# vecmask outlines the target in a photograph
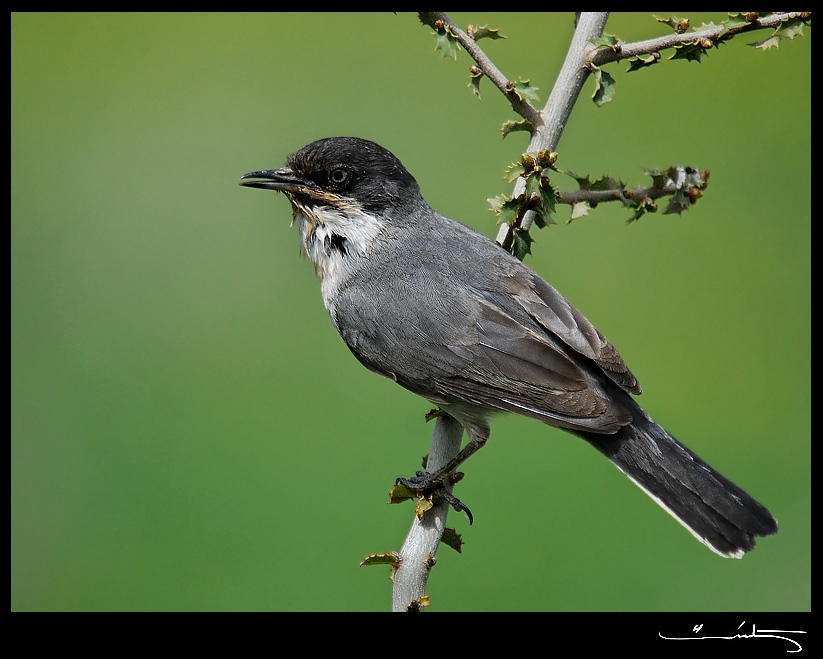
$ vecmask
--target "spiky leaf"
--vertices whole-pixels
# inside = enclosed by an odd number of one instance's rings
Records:
[[[526,173],[526,169],[522,162],[513,163],[507,167],[504,177],[507,183],[512,183],[519,177]]]
[[[640,55],[630,59],[629,64],[628,72],[636,71],[648,67],[657,63],[660,61],[660,55],[657,51],[644,56]]]
[[[541,178],[539,171],[534,171],[534,170],[525,177],[525,194],[527,200],[532,200],[536,195],[540,196]]]
[[[388,552],[389,553],[373,554],[368,556],[361,561],[360,566],[385,565],[389,565],[395,570],[400,564],[400,558],[394,553]]]
[[[459,47],[459,44],[456,37],[449,31],[447,27],[445,27],[436,31],[435,34],[436,43],[435,50],[441,53],[441,58],[449,57],[456,61]]]
[[[489,38],[494,40],[501,39],[506,39],[507,37],[499,34],[499,29],[489,29],[488,25],[477,27],[469,25],[468,32],[476,42],[477,41],[483,38]]]
[[[520,229],[514,232],[513,241],[511,248],[511,253],[517,258],[522,261],[525,257],[527,255],[531,253],[530,246],[533,241],[528,231]]]
[[[706,50],[699,42],[695,41],[696,42],[687,42],[677,46],[674,46],[674,54],[669,59],[671,60],[684,59],[688,61],[693,61],[700,62],[702,56],[706,54]]]
[[[517,121],[511,121],[511,120],[504,122],[501,128],[501,133],[504,139],[510,132],[523,131],[531,132],[533,127],[532,123],[524,119]]]
[[[581,176],[571,171],[566,171],[565,174],[570,177],[574,179],[577,183],[580,189],[585,190],[590,189],[591,183],[590,179],[588,175]]]
[[[471,66],[469,70],[470,70],[470,79],[469,86],[474,94],[479,98],[477,99],[482,99],[479,85],[481,80],[483,76],[482,70],[475,66]]]
[[[556,224],[553,215],[556,210],[557,192],[547,178],[543,178],[541,187],[540,202],[534,209],[540,221],[538,225],[542,228],[549,224]]]
[[[518,200],[509,197],[505,195],[501,195],[487,200],[490,206],[491,210],[498,214],[498,224],[503,224],[512,225],[517,221],[520,211],[520,204]]]
[[[595,190],[616,190],[621,186],[621,182],[609,176],[604,176],[591,182],[588,189]]]
[[[730,33],[738,30],[744,27],[750,23],[750,13],[736,13],[734,14],[728,14],[729,18],[721,23],[722,31],[719,36],[720,39],[724,39]]]
[[[535,87],[530,84],[530,80],[523,80],[519,78],[517,81],[510,83],[506,88],[506,92],[513,93],[520,99],[530,103],[536,103],[540,100],[537,92],[539,88]]]
[[[437,29],[436,24],[437,20],[432,12],[418,12],[418,18],[421,22],[421,23],[430,27],[433,29]]]
[[[608,49],[614,51],[619,50],[621,42],[615,35],[605,34],[599,37],[594,37],[589,40],[598,50],[603,49]]]
[[[390,498],[389,503],[392,504],[400,503],[415,497],[416,493],[410,490],[401,484],[396,484],[390,491]]]
[[[599,68],[595,68],[595,90],[592,98],[595,104],[600,107],[604,104],[609,102],[613,99],[615,91],[615,81],[607,72]]]
[[[669,25],[676,34],[682,34],[690,27],[690,21],[686,18],[677,18],[675,15],[667,18],[662,18],[655,16],[654,18],[659,22]]]
[[[750,45],[763,50],[767,50],[772,47],[778,47],[780,42],[784,39],[794,39],[797,35],[803,36],[804,21],[799,17],[795,17],[787,20],[780,24],[775,30],[771,36],[763,40],[749,44]]]
[[[462,536],[453,529],[446,527],[441,538],[442,542],[453,549],[458,553],[462,553]]]

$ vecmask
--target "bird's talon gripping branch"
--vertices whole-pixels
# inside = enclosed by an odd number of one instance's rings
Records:
[[[440,498],[453,507],[456,512],[465,512],[471,525],[473,521],[473,516],[467,506],[450,492],[443,478],[439,478],[425,471],[417,471],[414,477],[406,478],[400,478],[396,479],[396,485],[401,485],[410,491],[425,496],[433,495]],[[450,486],[462,479],[463,473],[457,472],[444,477]]]

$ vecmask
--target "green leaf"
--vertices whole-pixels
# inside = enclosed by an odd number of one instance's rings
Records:
[[[507,183],[512,183],[519,177],[526,173],[526,169],[522,162],[513,163],[507,167],[504,177]]]
[[[517,258],[522,261],[526,255],[531,254],[530,246],[533,241],[528,231],[520,229],[514,232],[513,241],[511,248],[511,253]]]
[[[511,120],[504,122],[501,128],[502,137],[504,138],[510,133],[518,131],[526,131],[531,132],[533,128],[532,123],[525,119],[517,121],[511,121]]]
[[[436,19],[432,12],[418,12],[418,17],[421,22],[422,23],[436,30]]]
[[[396,504],[414,498],[418,495],[401,484],[396,484],[390,491],[390,497],[389,504]]]
[[[777,35],[772,35],[766,39],[748,44],[749,45],[760,49],[764,51],[769,49],[773,47],[778,47],[780,39]]]
[[[670,199],[664,214],[680,214],[690,207],[691,203],[684,189],[682,188],[677,190],[673,196]]]
[[[736,31],[744,27],[750,23],[749,14],[739,13],[729,14],[728,20],[721,22],[722,30],[719,36],[720,39],[723,39],[732,32]]]
[[[696,42],[687,42],[680,45],[674,46],[675,53],[669,58],[671,60],[684,59],[688,61],[695,61],[700,62],[702,56],[706,54],[706,50],[699,42],[695,41]]]
[[[649,56],[638,56],[634,57],[629,60],[629,67],[626,72],[636,71],[655,64],[660,61],[660,55],[657,51],[648,55]]]
[[[531,171],[525,178],[525,195],[527,201],[531,201],[536,195],[540,196],[541,184],[541,174],[537,171]]]
[[[549,224],[557,224],[552,215],[556,212],[557,191],[550,183],[548,178],[543,178],[542,181],[540,203],[534,210],[542,223],[542,228]]]
[[[654,18],[659,22],[669,25],[676,34],[681,34],[686,32],[690,25],[689,19],[685,18],[677,18],[675,15],[668,18],[660,18],[656,16]]]
[[[475,66],[470,66],[470,81],[468,86],[471,88],[473,93],[481,100],[481,94],[479,86],[481,80],[483,76],[482,70]]]
[[[520,100],[524,100],[530,103],[536,103],[540,100],[537,92],[539,88],[531,86],[530,80],[523,80],[518,77],[518,80],[510,84],[506,87],[506,91],[517,95]]]
[[[442,542],[453,549],[458,553],[462,553],[462,547],[463,543],[461,534],[458,534],[453,528],[445,528],[441,538]]]
[[[506,39],[507,37],[499,34],[499,29],[489,29],[487,25],[476,28],[470,25],[467,31],[474,40],[477,41],[483,38],[490,38],[494,40],[499,39]]]
[[[775,34],[782,39],[793,39],[798,35],[803,36],[803,28],[805,24],[803,20],[799,17],[793,17],[781,23],[775,31]]]
[[[429,511],[434,506],[433,495],[425,495],[418,493],[417,498],[415,513],[418,519],[422,519],[425,513]]]
[[[459,47],[459,44],[455,36],[444,26],[442,29],[435,32],[436,44],[435,51],[440,52],[442,58],[449,57],[456,61]]]
[[[436,41],[435,50],[441,53],[442,58],[448,56],[456,61],[459,44],[456,37],[442,21],[436,18],[432,12],[418,12],[418,17],[421,23],[433,29]]]
[[[604,104],[609,102],[613,99],[615,91],[615,81],[607,72],[599,68],[595,68],[595,90],[592,98],[595,104],[600,107]]]
[[[565,174],[570,177],[574,179],[577,183],[580,189],[585,190],[590,189],[591,183],[590,179],[588,175],[582,176],[578,175],[571,171],[566,171]]]
[[[498,224],[502,224],[513,225],[517,220],[519,216],[521,208],[521,204],[517,199],[513,199],[505,195],[500,195],[497,197],[488,199],[491,208],[498,216]]]
[[[634,205],[635,210],[632,216],[626,222],[631,223],[637,221],[646,213],[653,213],[657,211],[657,205],[652,199],[644,199]]]
[[[803,36],[804,21],[799,17],[794,17],[782,22],[775,30],[771,36],[763,40],[749,44],[750,45],[765,51],[773,47],[778,47],[780,42],[784,39],[793,39],[798,35]]]
[[[591,182],[588,189],[593,190],[614,190],[619,189],[622,185],[620,181],[616,180],[609,176],[605,176],[592,182]]]
[[[373,554],[368,556],[361,561],[360,566],[385,565],[390,565],[394,571],[400,564],[400,559],[396,554],[388,552],[390,553]]]
[[[618,51],[622,43],[615,35],[605,34],[599,37],[594,37],[589,40],[598,50],[603,49],[608,49],[614,51]]]

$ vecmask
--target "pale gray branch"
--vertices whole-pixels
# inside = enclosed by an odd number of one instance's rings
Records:
[[[409,610],[410,604],[425,595],[425,588],[429,573],[435,562],[435,555],[443,533],[450,506],[444,501],[439,501],[420,519],[415,516],[412,526],[402,547],[398,553],[400,564],[394,575],[392,606],[392,610],[403,612]],[[437,418],[426,466],[430,473],[436,472],[459,452],[463,433],[463,426],[451,416],[444,414]]]
[[[510,102],[514,110],[521,116],[531,122],[533,126],[539,125],[541,118],[536,109],[511,90],[511,82],[492,62],[479,46],[474,38],[457,26],[445,12],[431,12],[434,17],[445,25],[472,58],[483,73],[504,95]]]
[[[597,66],[638,56],[651,54],[680,45],[701,40],[710,40],[712,46],[722,34],[725,40],[734,35],[764,29],[774,29],[786,20],[799,16],[801,12],[786,12],[769,15],[728,31],[721,25],[714,25],[704,26],[678,34],[675,33],[651,39],[629,43],[621,43],[617,49],[602,48],[591,52],[590,63]]]
[[[568,52],[546,104],[541,113],[541,121],[539,126],[533,133],[526,152],[537,152],[543,150],[555,151],[572,110],[591,71],[587,61],[596,48],[589,41],[601,35],[608,18],[608,12],[582,12],[579,17]],[[508,248],[513,238],[512,226],[502,224],[496,239],[498,243]],[[522,229],[528,229],[534,221],[534,211],[527,211],[521,223]],[[512,196],[517,197],[525,191],[525,184],[522,178],[518,178]]]

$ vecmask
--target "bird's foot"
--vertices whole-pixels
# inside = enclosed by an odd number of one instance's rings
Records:
[[[473,517],[467,506],[450,492],[450,488],[463,477],[462,472],[453,472],[444,477],[439,477],[424,471],[417,471],[414,477],[406,478],[400,478],[396,479],[396,485],[401,485],[411,491],[425,496],[434,495],[444,500],[458,512],[465,512],[471,525],[473,521]]]

